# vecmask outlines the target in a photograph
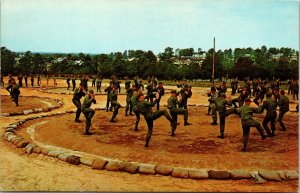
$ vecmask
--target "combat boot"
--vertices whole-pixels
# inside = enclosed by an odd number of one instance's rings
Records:
[[[85,129],[85,131],[84,135],[93,135],[91,134],[93,133],[89,132],[89,129]]]
[[[218,137],[217,135],[218,138],[223,139],[224,139],[224,133],[221,133]]]
[[[217,122],[211,122],[211,125],[217,125]]]
[[[190,125],[192,124],[186,121],[184,122],[184,126],[186,126]]]

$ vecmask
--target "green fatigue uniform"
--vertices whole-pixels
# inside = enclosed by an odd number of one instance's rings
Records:
[[[181,90],[177,93],[181,95],[182,99],[180,105],[179,103],[179,108],[182,108],[187,109],[187,101],[189,97],[189,95],[188,90],[182,89],[184,90]]]
[[[80,90],[79,88],[76,88],[74,92],[72,101],[73,103],[77,108],[75,121],[79,121],[79,119],[81,112],[81,104],[80,99],[87,94],[85,92],[84,90]]]
[[[188,90],[188,86],[190,85],[186,84],[182,84],[184,83],[181,84],[177,84],[178,89],[179,88],[183,87],[183,90],[187,91]]]
[[[209,115],[211,111],[211,113],[213,122],[210,124],[215,125],[217,125],[217,108],[215,103],[210,101],[209,102],[209,108],[208,113]],[[209,98],[215,100],[218,96],[218,91],[214,91],[216,92],[214,94],[210,93],[209,96],[212,98]]]
[[[232,105],[232,102],[224,99],[223,97],[219,97],[215,99],[209,99],[209,101],[215,103],[216,105],[216,107],[219,113],[220,130],[220,134],[219,138],[224,138],[225,124],[225,118],[230,115],[234,113],[236,114],[236,110],[237,109],[233,108],[226,110],[226,107],[227,105],[230,106]]]
[[[67,90],[69,90],[70,86],[70,78],[68,77],[66,81],[67,85],[68,85]]]
[[[111,122],[115,122],[114,120],[116,117],[118,113],[118,111],[120,107],[121,106],[117,100],[117,91],[111,90],[110,93],[110,99],[112,107],[114,107],[114,110],[112,115]]]
[[[96,100],[91,98],[90,97],[88,94],[87,97],[86,95],[82,104],[82,111],[85,116],[86,120],[86,127],[85,134],[89,134],[89,129],[91,125],[91,120],[95,113],[95,110],[91,109],[90,107],[92,103],[96,104]]]
[[[156,97],[156,93],[157,91],[156,87],[151,84],[149,84],[149,86],[148,84],[146,88],[147,90],[147,94],[145,98],[146,99],[149,101],[150,98],[150,102],[153,102],[153,97],[154,99]]]
[[[294,101],[296,97],[297,101],[298,99],[299,85],[297,81],[294,81],[292,84],[292,91],[293,95],[293,99]]]
[[[74,91],[76,86],[76,78],[74,78],[76,77],[72,78],[72,91]],[[48,78],[47,77],[47,79],[48,79]]]
[[[222,85],[216,89],[219,91],[219,96],[221,93],[225,93],[226,95],[227,90],[227,86],[226,85]]]
[[[262,102],[264,98],[264,96],[268,90],[269,89],[265,86],[261,87],[259,86],[257,89],[257,94],[254,100],[252,101],[257,105],[259,105],[258,100],[260,99]]]
[[[95,87],[96,85],[96,79],[97,78],[93,77],[92,82],[92,87]]]
[[[245,148],[247,144],[249,139],[250,132],[250,128],[252,127],[256,127],[257,130],[260,134],[263,140],[265,137],[262,126],[261,125],[259,122],[253,119],[253,113],[260,113],[262,112],[260,107],[252,107],[248,105],[245,105],[243,106],[237,110],[237,112],[241,118],[241,122],[243,131],[243,143]]]
[[[231,95],[235,95],[236,93],[236,91],[238,87],[237,88],[238,84],[238,82],[235,78],[231,83],[231,87],[232,91]]]
[[[267,111],[267,112],[263,121],[263,123],[262,123],[264,128],[268,134],[268,135],[273,136],[274,136],[275,128],[275,123],[277,115],[276,108],[277,106],[275,101],[270,98],[267,98],[263,103],[262,108],[262,110],[263,112],[265,108]],[[267,123],[271,122],[271,127],[272,133],[271,133],[269,128],[267,124],[269,124]]]
[[[138,96],[134,95],[131,97],[132,112],[133,111],[136,117],[135,127],[135,131],[138,131],[138,126],[140,119],[140,114],[137,108],[137,105],[139,101],[138,100]]]
[[[160,108],[160,101],[162,97],[165,93],[165,90],[163,86],[159,87],[161,86],[157,86],[157,91],[159,94],[159,96],[157,100],[157,110],[161,109]]]
[[[279,101],[279,105],[280,109],[279,110],[279,114],[278,119],[277,119],[281,126],[284,131],[286,130],[286,128],[282,120],[285,113],[289,111],[289,98],[287,96],[283,95],[280,99]]]
[[[125,116],[129,115],[128,114],[128,110],[130,110],[130,115],[132,115],[132,107],[131,98],[133,95],[133,89],[131,88],[127,89],[126,90],[126,105]]]
[[[172,96],[168,99],[167,104],[168,102],[168,108],[171,116],[173,120],[172,129],[172,136],[176,135],[175,134],[176,128],[177,126],[178,114],[183,114],[184,116],[184,125],[187,125],[188,115],[188,111],[186,109],[178,108],[177,107],[178,104],[180,104],[180,101],[178,101],[177,97]]]
[[[101,93],[101,82],[102,84],[101,79],[98,78],[96,81],[96,85],[97,91],[98,93],[100,91]]]
[[[126,90],[130,89],[131,84],[130,80],[126,80],[125,83],[125,90]]]
[[[152,107],[156,105],[157,100],[153,101],[155,102],[151,102],[143,101],[138,103],[137,106],[138,111],[144,116],[146,122],[148,127],[148,131],[146,139],[145,147],[148,147],[151,137],[153,130],[153,121],[157,119],[163,115],[169,120],[171,127],[172,127],[173,120],[172,119],[168,112],[165,110],[159,110],[155,112],[152,112]]]
[[[107,87],[107,89],[106,87],[104,91],[107,92],[107,99],[106,108],[106,112],[108,112],[108,110],[110,102],[110,93],[112,90],[112,86],[111,85]],[[110,108],[110,111],[112,111],[112,105]]]
[[[20,93],[20,89],[19,91],[20,86],[18,84],[14,84],[16,85],[13,85],[12,90],[11,92],[13,97],[13,101],[15,102],[16,106],[19,106],[18,101],[18,100]]]
[[[244,103],[245,99],[249,97],[249,94],[247,90],[244,94],[242,90],[242,93],[240,93],[239,97],[232,100],[232,102],[235,108],[238,108],[238,106],[236,104],[237,101],[239,104],[239,108],[242,107]]]

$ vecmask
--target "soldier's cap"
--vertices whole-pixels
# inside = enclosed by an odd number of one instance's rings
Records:
[[[171,90],[171,94],[176,94],[177,93],[176,90]]]
[[[89,90],[90,95],[91,94],[94,94],[94,90]]]
[[[246,102],[252,102],[250,98],[246,98],[245,101]]]

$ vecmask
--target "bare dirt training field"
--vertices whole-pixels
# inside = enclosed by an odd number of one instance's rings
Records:
[[[124,108],[120,109],[116,123],[109,123],[112,112],[96,111],[92,123],[94,136],[82,136],[85,123],[74,123],[75,113],[58,116],[48,117],[28,121],[17,131],[23,136],[30,139],[26,129],[30,126],[35,126],[34,140],[38,142],[105,157],[123,160],[166,165],[224,170],[241,168],[250,170],[267,169],[289,169],[298,170],[298,113],[288,112],[284,118],[288,131],[282,132],[278,123],[277,126],[276,137],[262,140],[255,128],[252,128],[248,147],[249,152],[241,152],[242,142],[242,132],[240,118],[235,115],[231,115],[226,119],[225,140],[215,138],[219,133],[219,126],[210,126],[211,116],[207,115],[207,107],[189,107],[189,111],[191,126],[183,126],[183,116],[178,116],[180,124],[177,129],[175,138],[170,136],[170,127],[168,121],[163,117],[154,122],[154,129],[149,148],[144,148],[147,127],[142,115],[139,127],[141,131],[133,132],[135,116],[124,117]],[[3,140],[3,130],[1,130],[0,145],[0,162],[0,189],[7,191],[121,191],[242,191],[252,191],[261,192],[280,191],[293,192],[298,191],[298,180],[279,182],[268,182],[264,184],[257,184],[250,180],[202,180],[178,179],[167,176],[150,176],[138,174],[133,175],[125,173],[94,170],[83,165],[75,166],[41,155],[33,154],[29,155]],[[24,96],[45,96],[62,100],[64,104],[61,108],[52,110],[58,112],[68,110],[75,110],[75,106],[71,103],[72,95],[63,95],[42,93],[33,88],[22,88],[20,94]],[[195,92],[189,104],[207,104],[207,98],[201,94],[208,88],[195,88]],[[7,124],[28,117],[24,115],[16,117],[1,117],[0,126],[4,128]],[[91,107],[104,107],[106,100],[106,96],[96,96],[97,104]],[[125,96],[120,96],[119,100],[125,107]],[[163,97],[162,104],[166,104],[169,94]],[[257,120],[262,121],[263,115],[255,116]],[[291,106],[291,110],[295,110],[295,102]],[[1,94],[5,93],[5,89],[1,89]],[[85,116],[81,115],[81,121]]]

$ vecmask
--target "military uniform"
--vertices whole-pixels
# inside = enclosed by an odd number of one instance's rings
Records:
[[[218,98],[214,99],[209,99],[209,101],[215,103],[216,105],[216,107],[219,113],[220,131],[220,136],[217,137],[224,139],[225,123],[225,118],[230,115],[237,112],[235,108],[233,108],[226,110],[226,106],[231,106],[232,104],[232,102],[224,99],[222,96],[222,94],[224,95],[224,93],[223,92]]]
[[[277,119],[280,124],[282,128],[282,130],[286,130],[286,128],[282,120],[285,113],[289,111],[289,98],[287,96],[283,95],[283,97],[282,95],[279,101],[279,105],[280,109],[279,110],[279,114],[278,119]]]
[[[145,147],[148,147],[151,137],[153,130],[153,121],[157,119],[163,115],[164,116],[168,119],[172,127],[173,120],[166,110],[159,110],[155,112],[152,112],[152,107],[156,105],[157,100],[153,101],[155,102],[151,102],[143,101],[138,103],[137,106],[138,111],[143,115],[146,121],[148,128],[148,132],[147,134]]]
[[[27,83],[28,79],[28,76],[26,75],[25,74],[24,79],[26,87],[28,86],[28,81]]]
[[[94,76],[92,82],[92,87],[95,87],[96,85],[96,78]]]
[[[68,86],[67,89],[68,91],[70,87],[70,78],[68,77],[66,81]]]
[[[34,75],[31,75],[31,85],[33,88],[34,84]]]
[[[20,93],[20,89],[19,91],[20,86],[18,84],[14,84],[12,88],[12,92],[11,90],[12,94],[14,103],[15,101],[16,106],[19,106],[18,101],[18,100]]]
[[[153,98],[157,97],[155,96],[157,91],[156,87],[155,86],[155,85],[150,84],[146,87],[147,91],[147,94],[145,98],[146,99],[149,101],[149,98],[151,102],[153,102]]]
[[[211,111],[211,113],[213,122],[210,124],[215,125],[217,125],[217,108],[215,103],[210,101],[209,102],[209,108],[208,113],[209,115]],[[210,99],[216,100],[214,99],[218,98],[218,91],[215,91],[214,95],[211,91],[210,95],[209,93]]]
[[[117,91],[111,90],[110,93],[110,99],[112,107],[114,107],[114,110],[112,115],[111,122],[115,122],[114,120],[116,117],[118,113],[118,111],[120,107],[121,106],[117,100]]]
[[[232,100],[232,102],[235,108],[239,108],[238,107],[236,104],[237,101],[239,103],[239,107],[242,107],[244,103],[245,99],[249,97],[249,94],[247,90],[244,94],[243,92],[242,90],[242,92],[239,96],[239,97]]]
[[[130,80],[126,80],[125,83],[125,90],[126,90],[130,89],[131,84]]]
[[[96,82],[97,92],[99,92],[100,91],[101,93],[101,85],[102,83],[100,78],[97,78]]]
[[[72,88],[73,86],[72,91],[76,90],[75,89],[76,85],[76,79],[75,76],[72,80]]]
[[[262,108],[262,112],[265,108],[267,111],[267,112],[263,121],[263,126],[264,128],[268,134],[268,135],[273,136],[275,133],[275,123],[277,115],[276,108],[277,106],[275,101],[268,97],[263,103]],[[269,124],[267,123],[271,122],[271,127],[272,133],[271,133],[269,128],[267,124]]]
[[[92,103],[96,104],[96,100],[91,98],[88,94],[87,97],[86,95],[82,104],[82,111],[85,116],[86,120],[86,125],[85,134],[90,134],[89,131],[89,129],[91,125],[91,120],[95,113],[95,110],[91,109],[90,107]]]
[[[160,101],[162,97],[165,93],[165,90],[163,86],[157,86],[157,91],[159,94],[159,96],[157,100],[157,105],[156,103],[157,107],[157,110],[161,109],[160,108]]]
[[[74,92],[72,101],[73,103],[77,108],[75,121],[79,122],[79,118],[82,110],[81,108],[81,104],[80,99],[87,94],[85,92],[84,90],[80,90],[79,88],[76,88]]]
[[[136,117],[135,127],[135,131],[138,131],[138,126],[140,119],[140,114],[138,110],[137,105],[139,101],[138,100],[138,96],[134,94],[133,95],[131,98],[132,111],[133,111]]]
[[[244,151],[246,150],[246,146],[248,142],[250,133],[250,128],[252,127],[256,127],[257,130],[260,134],[263,140],[264,139],[267,137],[264,134],[263,129],[260,123],[257,121],[253,119],[253,113],[260,113],[262,112],[260,107],[252,107],[249,105],[245,105],[243,106],[237,110],[237,112],[241,118],[241,122],[243,131],[243,137]]]
[[[178,104],[180,104],[180,101],[178,101],[177,97],[172,96],[168,99],[167,104],[168,102],[168,107],[170,114],[172,117],[173,122],[172,127],[172,136],[176,135],[175,134],[176,128],[177,126],[178,114],[183,114],[184,116],[184,125],[189,125],[188,121],[187,123],[188,117],[188,111],[186,109],[178,108],[177,107]]]
[[[235,78],[231,83],[231,87],[232,91],[231,95],[235,95],[236,93],[238,82]]]
[[[132,115],[132,106],[131,99],[133,95],[133,88],[128,88],[130,89],[126,89],[126,105],[125,116],[129,115],[128,114],[128,110],[130,111],[130,115]]]
[[[21,74],[18,76],[18,82],[20,87],[22,87],[22,83],[23,77]]]
[[[108,112],[108,110],[110,103],[110,93],[112,89],[112,86],[111,85],[113,84],[109,85],[106,89],[105,87],[105,92],[107,92],[107,99],[106,108],[106,112]],[[110,112],[112,109],[112,105],[110,108]]]
[[[258,100],[260,99],[262,102],[264,98],[264,96],[268,90],[269,89],[265,86],[259,86],[257,89],[257,94],[254,100],[252,101],[257,105],[259,105]]]

